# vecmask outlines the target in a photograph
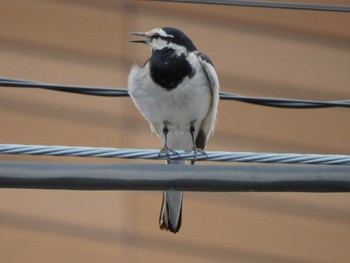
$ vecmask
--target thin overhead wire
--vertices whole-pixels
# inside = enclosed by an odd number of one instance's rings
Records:
[[[88,95],[100,96],[121,97],[128,97],[129,95],[126,89],[116,88],[89,87],[83,86],[66,85],[62,85],[40,82],[26,80],[22,80],[7,78],[0,78],[0,86],[3,87],[26,88],[37,88],[50,90],[54,91],[58,91]]]
[[[341,107],[350,108],[350,100],[324,101],[302,100],[279,98],[251,97],[229,93],[221,92],[220,97],[221,100],[232,100],[247,103],[264,106],[285,108],[308,109],[336,107]],[[110,88],[96,87],[84,86],[62,85],[31,81],[6,78],[0,78],[0,87],[29,88],[36,88],[81,94],[88,95],[114,97],[128,97],[129,95],[127,89],[123,88]]]
[[[220,92],[220,100],[232,100],[263,106],[276,107],[283,108],[306,109],[326,108],[335,107],[341,107],[350,108],[350,100],[325,101],[307,100],[288,99],[284,98],[277,98],[255,97],[251,97],[240,95],[228,93]]]
[[[95,147],[82,147],[60,146],[29,145],[9,144],[0,144],[0,154],[34,155],[59,156],[84,157],[112,158],[133,159],[139,159],[154,160],[165,159],[168,157],[164,155],[159,156],[159,150],[149,149],[133,149],[117,148]],[[286,154],[274,153],[261,153],[239,152],[225,152],[212,151],[204,153],[198,153],[197,160],[202,161],[231,162],[254,163],[268,163],[291,164],[311,164],[334,165],[350,165],[350,155],[338,155],[306,154],[284,153]],[[169,159],[173,160],[178,159],[193,160],[194,156],[194,152],[178,151],[175,153],[169,153]]]
[[[224,165],[216,166],[212,165],[140,164],[77,164],[37,162],[0,162],[0,188],[60,189],[73,190],[171,190],[224,192],[306,192],[350,192],[350,166],[327,166],[263,165]]]
[[[344,12],[350,12],[350,6],[338,5],[334,5],[316,4],[318,3],[310,4],[298,2],[292,3],[272,1],[255,1],[243,0],[245,1],[239,0],[155,0],[153,1],[168,2],[190,3],[199,4],[205,4],[226,5],[235,6],[252,7],[267,8],[290,9],[302,10],[317,11],[321,11]]]

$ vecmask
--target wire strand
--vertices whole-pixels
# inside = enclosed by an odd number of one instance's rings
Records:
[[[117,148],[95,147],[82,147],[60,146],[29,145],[9,144],[0,144],[0,154],[36,155],[57,156],[86,157],[111,158],[134,159],[139,159],[154,160],[165,159],[168,157],[164,155],[159,155],[159,150],[151,149],[137,149]],[[229,162],[258,163],[301,164],[343,165],[350,165],[350,155],[325,155],[319,154],[271,153],[230,152],[209,151],[211,152],[198,153],[197,160],[202,161]],[[191,160],[195,157],[193,152],[181,151],[180,150],[175,153],[169,153],[169,159],[174,160],[180,159]]]
[[[246,1],[238,0],[154,0],[152,1],[167,2],[192,3],[197,4],[205,4],[228,5],[233,6],[254,7],[267,8],[290,9],[304,10],[315,11],[322,11],[343,12],[350,12],[350,6],[338,5],[313,4],[299,3],[275,2],[277,1],[254,1],[244,0]]]
[[[263,106],[276,107],[283,108],[306,109],[326,108],[333,107],[339,107],[350,108],[350,100],[326,101],[302,100],[279,98],[250,97],[246,96],[223,92],[220,92],[220,100],[232,100],[252,104]],[[87,95],[114,97],[128,97],[129,95],[127,89],[121,88],[110,88],[96,87],[84,86],[62,85],[31,81],[6,78],[0,78],[0,87],[29,88],[37,88],[65,92]]]
[[[0,78],[0,86],[3,87],[26,88],[38,88],[56,91],[58,91],[88,95],[100,96],[123,97],[128,97],[129,95],[126,89],[116,88],[89,87],[83,86],[65,85],[61,85],[39,82],[31,81],[6,78]]]

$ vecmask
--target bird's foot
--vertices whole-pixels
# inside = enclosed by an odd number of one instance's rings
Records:
[[[186,150],[185,152],[188,153],[193,152],[194,157],[193,158],[191,161],[191,165],[194,165],[198,158],[198,155],[205,155],[207,158],[207,155],[205,151],[201,149],[196,147],[197,146],[193,146],[192,148]]]
[[[169,148],[169,147],[165,145],[160,151],[158,155],[158,158],[161,159],[166,158],[168,162],[170,161],[170,157],[176,155],[178,157],[180,157],[179,153],[174,150],[175,149]]]

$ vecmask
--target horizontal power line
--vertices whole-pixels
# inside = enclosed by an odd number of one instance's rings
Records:
[[[56,156],[85,157],[110,158],[134,159],[157,160],[167,158],[163,155],[159,157],[159,150],[147,149],[108,148],[104,147],[87,147],[55,146],[33,145],[5,144],[0,144],[0,154],[33,155]],[[202,161],[231,162],[258,163],[300,164],[344,165],[350,165],[350,155],[333,155],[311,154],[301,154],[289,153],[285,154],[277,153],[260,153],[238,152],[223,152],[209,151],[211,152],[198,153],[197,160]],[[178,159],[192,160],[194,157],[194,152],[178,151],[175,153],[169,153],[169,159],[175,160]]]
[[[27,88],[37,88],[49,90],[58,91],[88,95],[100,96],[115,97],[128,97],[129,95],[126,89],[118,88],[109,88],[97,87],[85,86],[63,85],[55,84],[40,82],[25,80],[14,79],[8,78],[0,78],[0,86],[3,87]]]
[[[87,95],[114,97],[128,97],[129,94],[126,88],[109,88],[85,86],[61,85],[39,82],[6,78],[0,78],[0,87],[30,88],[37,88],[58,91],[80,94]],[[232,100],[247,103],[264,106],[287,108],[309,109],[314,108],[318,108],[341,107],[350,108],[350,100],[326,101],[305,100],[301,100],[281,98],[273,98],[251,97],[229,93],[221,92],[220,97],[221,100]]]
[[[167,2],[189,3],[200,4],[205,4],[228,5],[233,6],[254,7],[267,8],[290,9],[304,10],[315,11],[321,11],[344,12],[350,12],[350,6],[338,5],[334,5],[316,4],[318,3],[313,4],[301,3],[302,2],[297,3],[293,3],[272,1],[254,1],[244,0],[246,1],[238,0],[154,0],[152,1]]]
[[[286,192],[350,192],[350,166],[302,166],[280,165],[236,165],[216,166],[163,164],[159,165],[149,164],[120,165],[116,164],[74,164],[31,162],[0,162],[0,188],[60,189],[75,190],[172,190],[195,191],[228,192]]]

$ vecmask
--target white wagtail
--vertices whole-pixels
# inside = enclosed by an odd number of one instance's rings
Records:
[[[204,54],[199,52],[189,37],[176,28],[164,27],[154,29],[148,32],[135,32],[130,34],[144,37],[144,39],[131,41],[132,42],[147,44],[152,49],[152,54],[141,69],[136,64],[132,67],[128,79],[128,89],[132,99],[139,111],[149,123],[153,132],[160,138],[164,146],[160,152],[160,156],[164,154],[169,158],[169,152],[175,152],[175,150],[189,150],[194,152],[194,158],[192,164],[196,161],[197,151],[203,151],[207,141],[213,132],[215,124],[219,99],[219,84],[217,75],[211,60]],[[160,228],[176,233],[181,226],[183,191],[164,191],[160,219]],[[184,160],[172,160],[168,159],[168,163],[185,164]]]

